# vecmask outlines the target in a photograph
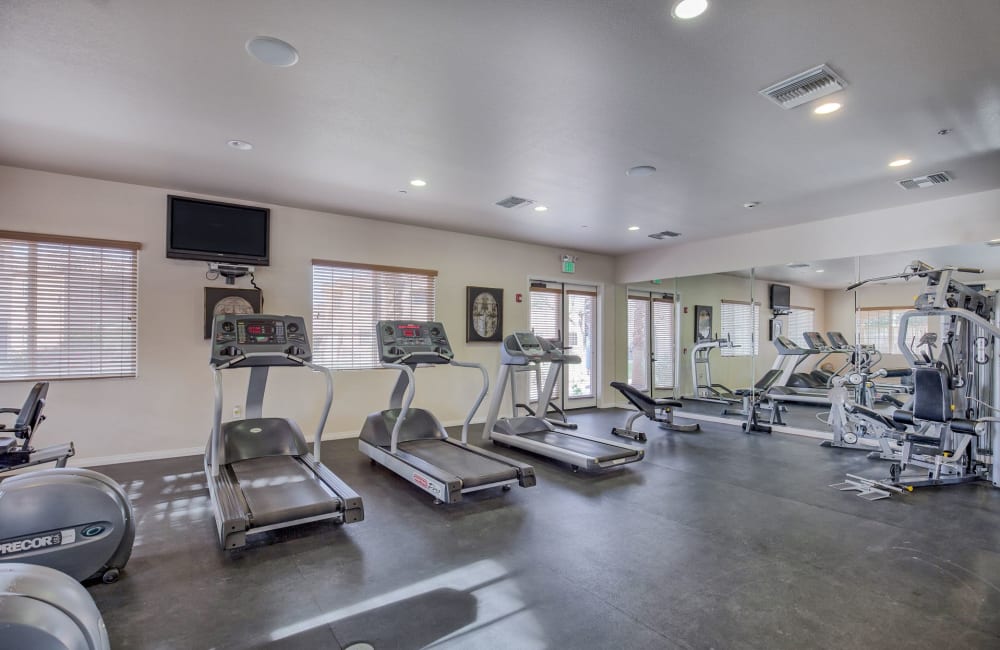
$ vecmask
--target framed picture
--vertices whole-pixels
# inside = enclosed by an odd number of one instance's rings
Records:
[[[713,317],[713,308],[710,306],[696,305],[694,308],[694,341],[697,343],[708,340],[712,338],[713,325],[712,321]]]
[[[204,338],[208,340],[211,336],[214,317],[220,314],[247,314],[260,313],[262,301],[261,291],[257,289],[239,289],[226,287],[222,288],[216,287],[205,287],[205,297]]]
[[[503,289],[467,286],[467,325],[466,342],[500,342],[503,337]]]

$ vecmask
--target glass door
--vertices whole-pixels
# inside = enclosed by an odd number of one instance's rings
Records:
[[[670,294],[660,294],[630,290],[627,300],[628,354],[628,383],[646,393],[658,397],[672,392],[674,388],[676,333],[674,297]]]
[[[565,365],[553,392],[553,403],[563,409],[595,407],[598,380],[596,368],[598,339],[597,326],[598,288],[594,286],[538,281],[532,281],[530,288],[530,325],[535,334],[558,341],[569,355],[579,356],[582,363]],[[534,382],[529,382],[529,393],[532,401],[537,401],[538,389]],[[545,383],[550,368],[544,363],[540,382]]]

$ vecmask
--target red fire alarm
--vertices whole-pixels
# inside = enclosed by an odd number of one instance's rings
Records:
[[[523,297],[522,293],[516,293],[515,296],[515,301],[516,303],[520,303],[523,301]]]

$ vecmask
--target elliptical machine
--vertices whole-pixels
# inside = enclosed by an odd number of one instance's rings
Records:
[[[99,578],[107,584],[116,581],[131,554],[135,533],[133,513],[128,497],[119,485],[107,476],[90,470],[64,467],[66,460],[72,453],[72,443],[35,451],[30,446],[31,437],[45,418],[42,413],[48,389],[47,381],[34,385],[21,409],[4,408],[1,412],[18,414],[13,430],[16,438],[0,438],[0,476],[43,462],[56,461],[57,467],[3,478],[0,484],[0,561],[36,564],[60,570],[80,581]],[[49,451],[58,449],[71,452],[60,456]]]

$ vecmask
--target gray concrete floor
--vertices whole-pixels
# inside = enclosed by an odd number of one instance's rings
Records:
[[[337,648],[364,640],[378,649],[432,647],[449,648],[999,648],[1000,638],[1000,491],[981,485],[931,489],[872,503],[826,487],[851,472],[884,477],[887,468],[857,452],[820,448],[816,441],[781,435],[746,435],[731,427],[703,424],[701,433],[670,433],[640,421],[649,437],[646,460],[603,476],[576,475],[558,464],[535,458],[538,487],[472,494],[460,505],[434,505],[430,497],[358,453],[355,439],[324,443],[324,461],[364,497],[366,521],[352,525],[314,524],[260,536],[247,549],[231,554],[218,549],[200,457],[111,466],[101,470],[123,483],[135,504],[138,532],[133,558],[118,584],[90,586],[116,648]],[[624,410],[605,410],[573,415],[583,429],[604,434],[624,420]],[[525,460],[532,456],[501,448],[500,452]]]

